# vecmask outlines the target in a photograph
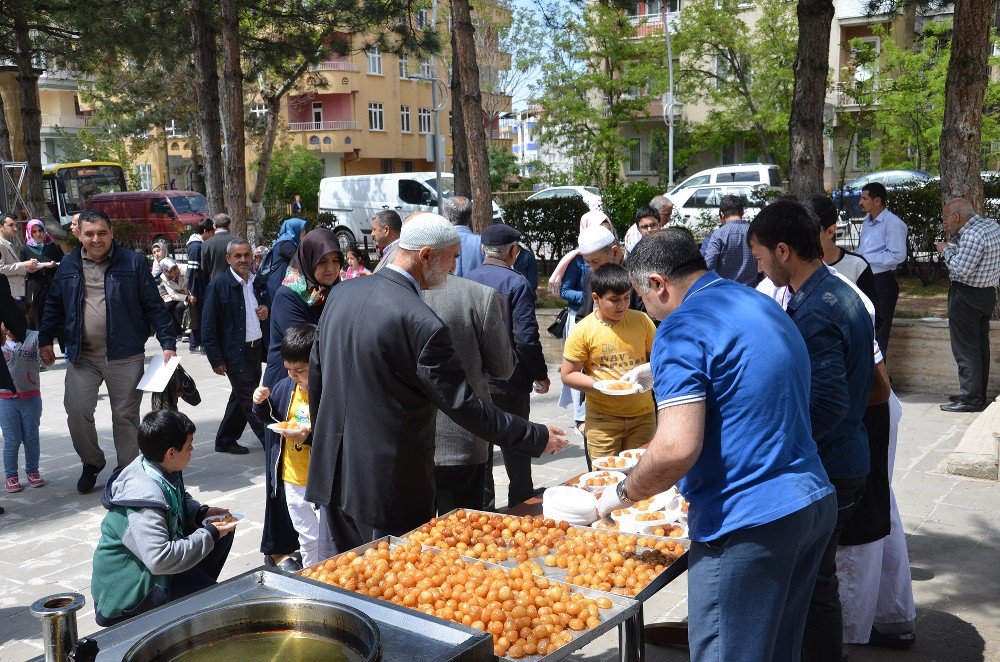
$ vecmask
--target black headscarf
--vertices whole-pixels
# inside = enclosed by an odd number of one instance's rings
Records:
[[[344,265],[344,256],[335,233],[327,228],[317,228],[304,235],[292,258],[282,284],[296,292],[309,306],[317,305],[323,302],[331,286],[321,285],[315,278],[315,271],[323,257],[333,252],[340,264]]]

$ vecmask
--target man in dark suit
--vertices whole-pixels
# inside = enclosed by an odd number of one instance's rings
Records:
[[[499,293],[491,288],[464,278],[449,275],[443,287],[423,293],[426,303],[448,327],[456,353],[475,393],[485,400],[491,400],[488,378],[508,379],[514,369],[514,358]],[[456,508],[482,509],[485,504],[485,489],[490,466],[486,463],[491,455],[489,443],[463,428],[439,411],[436,422],[435,462],[436,504],[439,515]]]
[[[249,272],[254,257],[249,243],[241,239],[230,237],[227,254],[228,270],[212,281],[207,288],[203,310],[202,337],[206,355],[215,373],[228,377],[232,388],[224,416],[217,433],[215,451],[236,454],[247,454],[250,450],[238,443],[248,423],[263,445],[264,425],[253,412],[252,396],[261,379],[261,359],[263,355],[262,322],[268,318],[268,308],[260,303],[254,288],[254,275]]]
[[[401,534],[429,520],[435,513],[434,453],[435,421],[438,409],[477,436],[504,447],[516,448],[535,457],[560,450],[567,444],[562,431],[511,416],[476,396],[456,355],[448,329],[422,300],[421,291],[442,286],[458,255],[458,232],[440,215],[425,213],[411,218],[403,226],[395,262],[374,275],[345,282],[332,290],[319,324],[310,367],[310,410],[314,433],[305,499],[322,508],[337,550],[343,551],[388,534]]]
[[[528,419],[530,413],[530,397],[534,381],[538,383],[540,393],[547,392],[550,385],[547,368],[539,336],[535,307],[536,294],[524,277],[512,268],[520,249],[520,233],[509,225],[497,224],[488,227],[481,233],[485,259],[482,265],[466,274],[466,278],[483,284],[497,291],[502,297],[508,342],[513,344],[515,355],[515,368],[510,378],[490,379],[490,391],[493,403],[508,413]],[[531,473],[531,456],[509,449],[502,449],[503,460],[509,480],[508,506],[516,505],[530,498],[534,491]],[[492,452],[489,459],[490,473],[487,478],[486,504],[491,505],[495,499],[492,471]]]
[[[214,234],[209,238],[204,240],[201,245],[199,274],[202,281],[202,286],[206,287],[212,280],[229,271],[229,265],[227,261],[227,247],[230,241],[235,238],[230,232],[231,219],[228,215],[221,213],[213,217]]]
[[[187,243],[188,265],[188,278],[191,308],[194,322],[189,342],[191,351],[201,351],[200,315],[203,303],[205,284],[200,276],[201,251],[203,242],[211,238],[214,233],[214,225],[212,220],[208,218],[203,218],[196,227],[196,232],[192,234]]]

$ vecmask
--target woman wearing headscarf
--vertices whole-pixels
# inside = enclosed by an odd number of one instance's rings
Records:
[[[270,343],[262,385],[270,389],[287,374],[280,355],[280,347],[286,331],[294,325],[304,323],[317,324],[321,315],[330,289],[338,283],[344,258],[336,235],[330,229],[320,228],[307,233],[292,258],[281,285],[276,292],[270,312]],[[269,443],[276,435],[266,434],[265,438],[266,480],[265,514],[261,546],[266,563],[280,563],[299,547],[298,537],[288,512],[283,489],[278,489],[275,472],[281,451],[281,443]],[[271,418],[284,421],[286,412],[271,412]]]
[[[300,244],[307,222],[300,218],[294,217],[286,220],[282,223],[278,237],[263,260],[258,270],[266,279],[266,283],[261,284],[266,286],[267,296],[267,302],[273,303],[277,289],[281,286],[285,271]]]
[[[25,300],[28,329],[38,330],[44,309],[45,301],[55,273],[55,268],[64,255],[62,251],[49,234],[45,231],[43,222],[37,219],[33,219],[27,223],[25,234],[26,238],[25,245],[21,246],[19,258],[23,261],[37,259],[40,268],[34,272],[25,275]]]
[[[568,315],[563,335],[564,342],[575,324],[578,311],[583,303],[584,287],[584,279],[590,268],[578,249],[574,249],[565,255],[558,264],[549,280],[548,289],[554,294],[559,294],[567,303]],[[586,411],[582,393],[564,385],[560,397],[559,406],[566,408],[572,402],[575,426],[581,434],[585,434]],[[604,225],[613,232],[610,220],[606,214],[600,211],[593,210],[583,214],[580,220],[580,233],[591,227]]]

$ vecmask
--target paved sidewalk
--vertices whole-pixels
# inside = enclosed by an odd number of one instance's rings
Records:
[[[918,612],[918,644],[908,652],[851,647],[851,661],[884,660],[943,660],[947,662],[1000,659],[1000,554],[994,540],[1000,532],[1000,484],[943,474],[946,458],[976,415],[948,415],[938,410],[941,397],[910,394],[902,396],[904,409],[894,483],[908,538]],[[88,605],[79,613],[80,636],[97,631],[90,592],[91,561],[104,511],[100,504],[100,489],[83,496],[74,491],[80,465],[70,443],[62,404],[65,369],[59,364],[43,373],[42,472],[50,484],[14,495],[0,494],[0,503],[8,510],[0,519],[0,661],[9,662],[27,659],[42,654],[39,623],[26,608],[37,598],[67,589],[85,594]],[[262,564],[258,550],[263,512],[262,450],[248,430],[242,441],[253,450],[247,457],[214,453],[214,436],[229,392],[228,381],[212,373],[203,355],[191,355],[182,347],[183,364],[195,377],[204,400],[199,407],[180,406],[198,425],[193,462],[184,477],[191,493],[204,503],[228,507],[250,517],[240,528],[222,579],[234,576]],[[573,434],[571,447],[561,454],[534,463],[536,485],[552,486],[585,469],[580,437]],[[686,575],[645,604],[647,621],[686,617]],[[569,425],[567,413],[557,407],[558,393],[533,396],[533,420]],[[617,634],[612,632],[574,655],[572,660],[617,660]],[[102,395],[97,414],[99,430],[112,467],[114,459],[110,435],[110,412],[106,397]],[[650,662],[688,660],[687,650],[647,646]],[[501,465],[495,472],[498,502],[506,500],[506,478]],[[111,472],[107,468],[99,478],[99,489]],[[150,342],[147,357],[156,349]],[[150,408],[147,397],[142,412]]]

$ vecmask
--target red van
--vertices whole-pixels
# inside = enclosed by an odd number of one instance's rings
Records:
[[[108,215],[115,227],[116,242],[132,247],[148,247],[151,243],[162,239],[174,244],[203,218],[208,216],[207,200],[202,194],[192,191],[168,190],[118,192],[93,195],[84,204],[84,208],[102,211]]]

